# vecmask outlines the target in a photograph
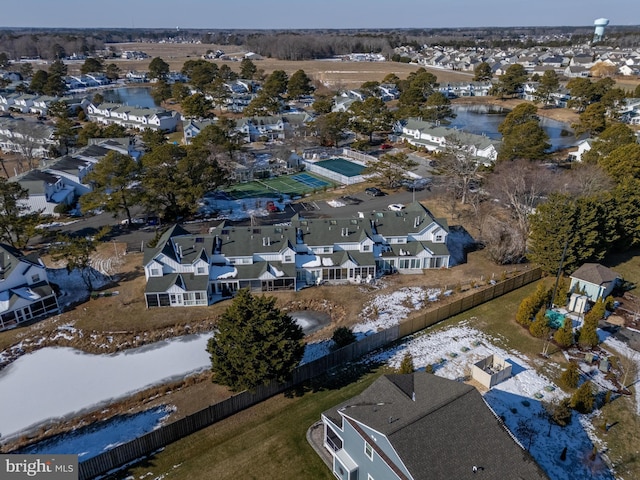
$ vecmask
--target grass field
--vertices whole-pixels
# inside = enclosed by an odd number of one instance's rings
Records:
[[[361,62],[316,60],[300,61],[287,61],[269,58],[254,61],[257,68],[269,74],[275,70],[283,70],[289,75],[301,69],[314,80],[321,82],[333,89],[358,87],[366,81],[381,81],[388,74],[393,73],[402,78],[406,78],[408,74],[417,70],[420,66],[394,62]],[[180,71],[187,60],[199,58],[209,50],[221,49],[231,57],[241,59],[246,50],[239,46],[227,45],[190,44],[128,43],[112,44],[116,51],[125,50],[143,51],[148,54],[149,58],[142,60],[109,59],[109,63],[116,63],[124,73],[132,70],[147,71],[149,64],[154,57],[160,57],[169,64],[172,71]],[[469,80],[473,77],[473,73],[448,71],[439,69],[429,69],[442,82],[453,82]],[[226,64],[239,73],[241,62],[226,60],[211,60],[218,65]],[[70,71],[79,70],[82,63],[70,66]]]
[[[143,478],[149,472],[171,479],[207,480],[214,478],[220,480],[241,478],[250,479],[335,479],[333,475],[306,440],[306,434],[309,427],[319,419],[322,412],[360,393],[382,374],[385,370],[361,371],[350,368],[348,370],[306,385],[303,392],[292,392],[288,395],[279,395],[166,447],[163,451],[143,463],[111,478]]]
[[[271,197],[282,194],[293,196],[303,195],[317,191],[335,187],[337,184],[325,178],[305,171],[305,175],[315,180],[315,186],[303,183],[289,176],[283,176],[234,185],[226,189],[225,192],[237,199],[256,197]]]

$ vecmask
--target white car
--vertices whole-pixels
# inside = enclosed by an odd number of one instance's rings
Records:
[[[391,204],[388,206],[388,210],[393,211],[400,211],[404,209],[406,205],[402,204]]]

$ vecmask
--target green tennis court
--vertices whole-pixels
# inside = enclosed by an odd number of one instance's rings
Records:
[[[339,157],[338,158],[334,158],[316,162],[315,165],[335,172],[346,177],[354,177],[362,174],[362,172],[365,168],[364,166]]]
[[[306,171],[303,177],[293,178],[300,175],[282,176],[268,179],[256,180],[246,183],[233,185],[229,187],[225,188],[225,192],[237,199],[257,197],[270,197],[281,195],[298,196],[317,191],[321,188],[328,188],[337,185],[333,181]],[[310,180],[315,179],[315,182]]]

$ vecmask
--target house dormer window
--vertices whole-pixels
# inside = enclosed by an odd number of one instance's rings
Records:
[[[435,242],[442,242],[443,240],[443,235],[441,234],[437,234],[435,237]]]
[[[35,274],[31,276],[31,279],[32,283],[35,283],[40,281],[40,277],[39,274]]]

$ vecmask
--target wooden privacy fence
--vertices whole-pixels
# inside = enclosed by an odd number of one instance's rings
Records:
[[[501,282],[479,289],[472,294],[443,305],[414,318],[408,319],[392,327],[370,335],[355,343],[348,345],[325,356],[297,367],[293,372],[291,380],[285,383],[272,382],[258,387],[254,392],[246,391],[164,426],[85,461],[79,463],[79,479],[86,480],[99,476],[152,454],[167,445],[185,437],[301,383],[316,377],[333,368],[355,360],[369,353],[457,314],[472,308],[541,278],[541,270],[536,268]]]

